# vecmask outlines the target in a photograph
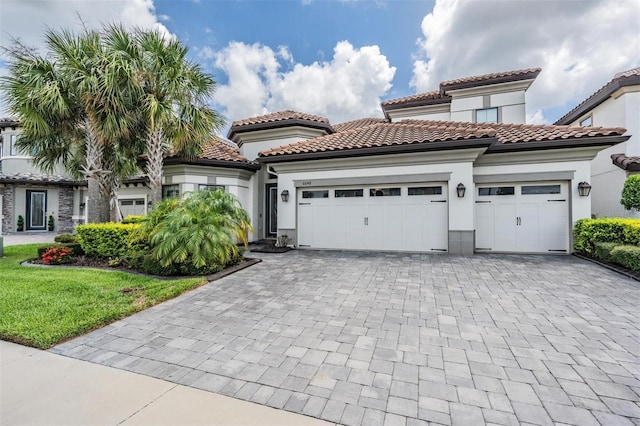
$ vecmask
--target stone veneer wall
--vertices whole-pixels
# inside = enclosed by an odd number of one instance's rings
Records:
[[[0,188],[0,193],[3,197],[2,206],[2,211],[1,213],[3,217],[1,226],[2,228],[2,233],[10,233],[14,231],[15,220],[17,220],[17,218],[14,219],[14,185],[5,184],[5,188]]]
[[[72,233],[74,229],[73,218],[73,188],[68,186],[60,187],[58,191],[59,196],[57,232],[60,233]]]

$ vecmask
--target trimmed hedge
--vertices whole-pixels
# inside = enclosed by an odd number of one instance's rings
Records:
[[[142,222],[144,220],[146,216],[140,215],[129,215],[123,219],[121,223],[124,224],[133,224]]]
[[[612,262],[613,260],[611,254],[613,249],[619,246],[617,243],[609,242],[596,242],[595,245],[594,256],[597,258],[607,262]]]
[[[62,243],[77,243],[77,236],[72,234],[59,234],[61,235],[57,235],[54,239],[55,242]]]
[[[620,245],[622,246],[617,246],[611,250],[610,255],[612,261],[621,265],[633,271],[640,271],[640,247],[636,246],[628,245]]]
[[[640,245],[640,219],[611,218],[603,218],[601,219],[582,219],[577,221],[574,230],[574,249],[580,252],[590,255],[595,255],[595,246],[596,242],[604,242],[617,243],[617,245]]]
[[[87,256],[105,259],[124,258],[131,258],[130,238],[132,234],[139,226],[138,224],[103,223],[93,224],[80,225],[75,228],[78,236],[78,240]]]

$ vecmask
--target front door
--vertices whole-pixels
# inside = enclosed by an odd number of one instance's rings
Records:
[[[26,215],[26,230],[46,230],[47,221],[46,220],[46,215],[47,191],[35,191],[27,190],[26,193],[27,198]]]
[[[265,236],[268,238],[277,236],[277,203],[278,199],[277,188],[277,184],[266,184],[266,218],[265,223],[266,229]]]

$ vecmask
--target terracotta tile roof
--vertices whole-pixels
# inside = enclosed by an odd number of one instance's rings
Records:
[[[214,138],[207,144],[203,147],[203,151],[193,162],[212,162],[230,163],[229,166],[233,163],[243,164],[248,166],[257,167],[257,163],[249,160],[245,157],[241,155],[238,147],[233,143],[215,135]],[[171,159],[184,160],[171,153],[166,158]]]
[[[260,157],[276,156],[280,155],[312,153],[331,151],[344,151],[353,149],[416,144],[491,137],[495,135],[495,131],[491,129],[459,127],[455,122],[403,122],[397,123],[378,123],[333,134],[307,140],[266,150],[259,153]]]
[[[633,85],[640,85],[640,67],[614,74],[614,78],[597,91],[575,107],[554,123],[559,125],[572,123],[583,115],[587,113],[606,100],[613,93],[621,87]]]
[[[441,82],[438,90],[422,93],[400,98],[383,101],[381,105],[384,111],[396,109],[403,107],[450,103],[452,98],[447,94],[447,90],[451,90],[472,87],[482,86],[492,84],[532,79],[535,79],[542,70],[539,68],[530,68],[526,69],[508,71],[472,76],[451,80]]]
[[[324,130],[327,134],[335,132],[327,118],[319,116],[289,110],[285,110],[260,116],[234,121],[231,126],[227,135],[228,139],[233,140],[237,134],[246,132],[276,128],[295,126],[301,126]]]
[[[336,132],[341,132],[355,129],[374,124],[381,123],[385,123],[389,120],[382,118],[361,118],[363,119],[358,119],[345,122],[333,125]]]
[[[50,175],[27,173],[22,173],[4,174],[0,173],[0,182],[5,183],[35,183],[43,185],[57,185],[66,186],[84,184],[83,182],[78,182],[71,178],[59,175]]]
[[[421,105],[447,103],[451,102],[451,97],[447,95],[442,94],[440,90],[422,93],[421,93],[405,97],[388,100],[381,103],[382,106],[385,107],[396,105],[416,104],[416,106]]]
[[[498,142],[504,144],[548,141],[568,139],[609,136],[616,136],[621,135],[627,130],[622,128],[587,127],[548,125],[514,124],[480,123],[458,122],[454,122],[458,126],[471,129],[476,129],[480,127],[494,129]],[[401,122],[416,123],[433,123],[437,125],[442,125],[452,122],[446,121],[404,120]]]
[[[621,128],[579,127],[512,124],[469,123],[461,122],[424,120],[405,120],[395,123],[379,123],[274,148],[260,152],[259,157],[270,157],[300,154],[316,154],[333,151],[346,151],[356,149],[419,144],[427,144],[439,142],[450,142],[453,149],[457,143],[462,149],[471,139],[494,138],[495,147],[539,142],[550,143],[550,149],[552,141],[560,141],[592,138],[596,137],[621,136],[626,130]]]
[[[248,118],[241,120],[234,121],[231,127],[239,127],[254,124],[268,123],[293,119],[312,121],[329,124],[329,120],[323,117],[309,114],[302,113],[290,110],[286,110],[255,117]]]
[[[611,154],[612,163],[624,170],[629,171],[640,171],[640,157],[629,157],[624,154]]]
[[[440,82],[440,89],[442,90],[463,88],[464,87],[471,87],[480,86],[498,83],[516,81],[535,78],[541,72],[541,68],[528,68],[526,69],[514,70],[466,77]]]

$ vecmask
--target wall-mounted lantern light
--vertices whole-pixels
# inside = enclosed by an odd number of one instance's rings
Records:
[[[283,202],[288,202],[289,198],[289,191],[285,189],[286,190],[283,190],[281,194],[281,198]]]
[[[87,203],[82,202],[84,203],[80,203],[79,205],[79,208],[81,212],[84,211],[86,204]]]
[[[152,208],[153,204],[154,203],[150,200],[148,200],[147,204],[147,208],[150,209]]]
[[[580,196],[589,196],[591,189],[592,188],[590,184],[586,182],[583,181],[578,184],[578,192]]]
[[[456,188],[458,198],[463,198],[465,194],[466,189],[464,185],[461,183],[459,183]]]

